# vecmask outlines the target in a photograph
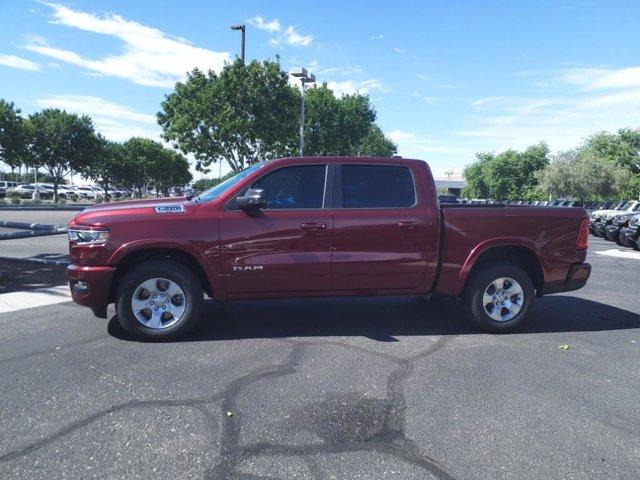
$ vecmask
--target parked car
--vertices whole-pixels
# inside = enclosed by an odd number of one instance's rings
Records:
[[[634,202],[633,208],[620,212],[608,214],[605,218],[607,220],[607,224],[605,227],[605,238],[608,240],[613,241],[620,245],[622,245],[620,238],[620,232],[621,228],[627,226],[630,219],[634,216],[634,212],[638,212],[640,209],[640,202]]]
[[[170,339],[186,333],[199,320],[203,305],[203,292],[221,301],[254,298],[281,298],[338,295],[441,295],[460,298],[470,319],[487,332],[506,332],[517,328],[525,320],[535,296],[580,289],[590,276],[590,265],[585,263],[588,233],[586,212],[580,208],[515,208],[498,205],[461,206],[438,203],[433,178],[426,162],[399,158],[314,157],[281,159],[258,163],[191,199],[156,199],[91,206],[75,216],[68,227],[71,264],[67,269],[73,301],[91,307],[98,316],[106,317],[108,303],[116,303],[117,319],[130,334],[143,339]]]
[[[92,187],[88,186],[77,186],[76,188],[76,192],[81,199],[91,200],[95,200],[97,194],[95,190]]]
[[[76,193],[70,186],[63,184],[58,184],[58,198],[65,200],[74,200],[78,198]],[[50,191],[53,197],[54,188],[54,184],[39,184],[39,188],[43,187],[48,191]]]
[[[20,184],[15,187],[11,188],[7,190],[7,196],[20,198],[25,199],[31,199],[33,195],[36,190],[36,184]],[[53,191],[48,189],[42,185],[38,185],[38,192],[41,199],[45,200],[53,198]]]
[[[9,181],[0,181],[0,198],[3,198],[7,196],[7,190],[12,189],[10,188],[15,188],[18,184],[17,182]]]
[[[438,195],[438,199],[439,203],[443,203],[456,204],[458,203],[457,198],[453,195]]]
[[[589,230],[592,235],[601,237],[604,236],[604,230],[605,226],[601,224],[605,216],[610,213],[624,210],[629,202],[622,201],[618,203],[618,204],[611,208],[599,209],[592,212],[589,216]]]
[[[620,233],[620,241],[622,245],[633,248],[636,250],[640,250],[640,214],[635,214],[637,215],[633,215],[629,221],[627,226],[621,228]]]

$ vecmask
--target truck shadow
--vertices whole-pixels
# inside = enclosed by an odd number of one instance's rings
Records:
[[[467,321],[461,306],[457,302],[441,299],[428,302],[415,297],[372,297],[368,298],[345,297],[284,300],[239,301],[222,304],[212,301],[206,301],[202,320],[192,333],[180,341],[207,341],[258,338],[361,336],[384,342],[395,342],[399,336],[427,335],[460,335],[481,333],[478,329]],[[640,328],[640,315],[629,311],[601,303],[572,296],[558,295],[535,300],[529,322],[515,334],[617,330]],[[109,324],[109,333],[113,336],[125,340],[131,340],[113,316]]]

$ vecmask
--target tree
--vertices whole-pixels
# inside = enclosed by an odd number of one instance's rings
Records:
[[[219,178],[202,178],[194,182],[192,186],[193,189],[198,192],[202,192],[211,188],[221,183],[229,178],[235,174],[233,172],[229,172],[229,173]]]
[[[538,181],[534,173],[546,166],[549,161],[548,156],[549,150],[546,144],[541,143],[528,147],[523,153],[512,149],[496,154],[492,153],[476,153],[476,162],[465,167],[464,175],[468,183],[463,192],[464,196],[479,198],[488,198],[513,200],[530,198],[536,195],[536,189]]]
[[[165,147],[158,142],[146,138],[138,137],[132,137],[123,144],[124,152],[123,170],[124,176],[123,181],[128,185],[132,185],[136,191],[138,198],[141,198],[145,187],[150,182],[151,178],[154,174],[153,169],[157,163],[157,159],[165,156]]]
[[[629,169],[630,173],[624,185],[620,189],[619,194],[626,198],[640,198],[640,131],[632,129],[620,129],[617,134],[602,132],[596,134],[588,138],[582,149],[589,152],[605,161],[615,165],[619,165]]]
[[[42,168],[51,176],[54,189],[54,201],[58,203],[58,186],[66,175],[73,171],[81,171],[89,165],[98,143],[91,118],[87,116],[80,116],[57,109],[45,109],[29,116],[27,132],[28,144],[28,165]]]
[[[20,114],[20,109],[16,108],[13,103],[0,99],[0,160],[9,166],[13,174],[15,168],[24,163],[26,156],[26,147],[27,141],[24,120]]]
[[[581,201],[601,200],[616,197],[627,180],[630,172],[627,167],[616,165],[595,155],[593,151],[578,149],[558,154],[552,162],[537,174],[539,182],[539,190],[546,195],[557,198],[570,198]]]
[[[150,178],[150,182],[154,185],[157,193],[161,192],[164,196],[168,196],[172,187],[185,185],[191,181],[192,176],[189,170],[189,164],[186,158],[178,153],[170,149],[164,148],[161,156],[153,158]]]
[[[213,162],[227,161],[232,170],[236,172],[255,162],[271,156],[284,156],[290,154],[295,143],[298,114],[298,96],[295,88],[288,84],[288,74],[282,71],[278,62],[267,61],[261,62],[253,61],[247,65],[238,60],[225,66],[217,76],[212,70],[206,74],[197,69],[190,73],[184,83],[178,81],[173,92],[162,102],[158,120],[163,130],[163,138],[174,143],[183,154],[192,153],[197,161],[196,169],[200,170]]]
[[[103,137],[99,135],[95,154],[93,155],[91,161],[79,171],[85,176],[94,180],[100,185],[104,192],[104,198],[107,202],[109,198],[108,190],[111,187],[123,182],[126,177],[125,166],[125,149],[122,144],[104,139]]]
[[[305,124],[305,154],[321,156],[330,155],[357,155],[377,115],[370,104],[369,97],[360,95],[346,95],[340,98],[335,97],[333,92],[325,83],[318,87],[307,90],[305,100],[306,107]]]
[[[394,142],[384,135],[383,131],[376,125],[372,123],[369,126],[368,132],[362,141],[358,154],[363,156],[384,157],[391,157],[397,153],[397,146]]]

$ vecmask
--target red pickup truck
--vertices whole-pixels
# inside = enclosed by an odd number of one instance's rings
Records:
[[[201,318],[204,294],[219,300],[321,296],[410,294],[460,297],[471,319],[484,331],[509,332],[524,321],[534,296],[579,289],[586,283],[591,267],[585,262],[589,222],[583,208],[572,208],[439,205],[430,169],[425,161],[394,158],[309,157],[280,159],[258,163],[194,198],[143,200],[112,203],[91,207],[78,214],[68,225],[72,264],[67,269],[73,301],[91,307],[96,315],[105,319],[107,305],[115,302],[118,321],[130,334],[143,339],[170,339],[186,333]]]

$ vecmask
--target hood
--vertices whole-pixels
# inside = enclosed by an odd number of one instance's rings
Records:
[[[197,204],[189,201],[183,197],[177,198],[167,198],[135,200],[128,201],[112,202],[92,206],[85,209],[74,217],[70,224],[81,225],[102,225],[119,221],[138,221],[148,218],[157,218],[188,214],[195,209]]]

